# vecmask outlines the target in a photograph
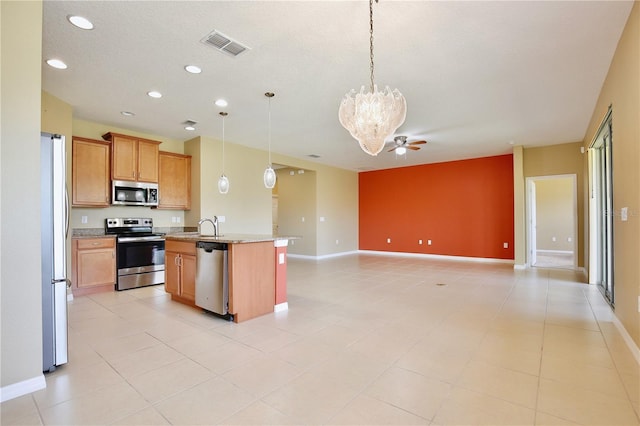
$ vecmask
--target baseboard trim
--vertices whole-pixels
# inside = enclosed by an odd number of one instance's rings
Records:
[[[528,265],[526,264],[515,264],[514,262],[514,270],[524,270],[528,268]]]
[[[358,254],[358,251],[350,251],[348,252],[342,252],[324,255],[319,256],[303,255],[287,253],[287,257],[298,259],[315,260],[319,260],[337,257],[341,257],[347,255]]]
[[[318,256],[303,255],[287,253],[287,257],[297,259],[320,260],[356,254],[363,254],[398,257],[407,257],[431,259],[445,260],[462,261],[486,263],[492,263],[513,264],[515,261],[508,259],[487,258],[456,256],[419,253],[395,252],[378,251],[368,250],[355,250],[357,251],[352,251],[336,253]]]
[[[42,374],[33,378],[5,386],[0,389],[0,402],[4,402],[36,391],[46,388],[46,381],[44,375]]]
[[[278,312],[287,311],[288,309],[288,302],[284,302],[276,305],[274,305],[274,312]]]
[[[640,348],[636,344],[629,334],[624,326],[621,322],[617,317],[614,311],[613,316],[613,322],[616,327],[622,336],[625,342],[632,353],[637,363],[640,365]]]
[[[564,250],[551,250],[543,249],[539,249],[538,248],[537,253],[546,254],[572,254],[575,252],[568,250],[570,251]]]
[[[463,261],[485,263],[490,263],[513,264],[514,260],[506,259],[489,258],[471,257],[459,256],[443,255],[419,253],[395,252],[378,251],[368,250],[359,250],[358,254],[369,254],[387,256],[420,258],[431,259],[444,260]]]

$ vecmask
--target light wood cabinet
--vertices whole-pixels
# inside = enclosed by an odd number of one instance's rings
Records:
[[[124,135],[110,132],[103,135],[103,139],[110,141],[112,143],[111,180],[136,181],[158,183],[159,171],[159,146],[161,142]]]
[[[76,238],[72,240],[72,290],[74,294],[79,295],[88,294],[103,291],[113,291],[116,281],[116,249],[115,238]]]
[[[165,242],[165,291],[171,294],[172,300],[176,300],[193,305],[195,304],[195,288],[196,266],[196,249],[195,242],[190,242],[172,241],[170,240]]]
[[[108,142],[77,137],[73,137],[72,142],[72,205],[80,207],[105,207],[109,206],[110,182],[110,143]]]
[[[159,202],[158,209],[164,209],[191,210],[191,156],[180,154],[160,151],[159,156]]]

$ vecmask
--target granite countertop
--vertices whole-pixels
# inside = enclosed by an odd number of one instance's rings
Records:
[[[198,241],[208,241],[234,244],[243,243],[249,243],[264,242],[280,240],[285,240],[298,239],[301,237],[289,236],[270,235],[268,234],[263,235],[251,234],[225,234],[215,237],[213,235],[201,234],[194,232],[181,232],[164,235],[166,240],[189,241],[197,242]]]

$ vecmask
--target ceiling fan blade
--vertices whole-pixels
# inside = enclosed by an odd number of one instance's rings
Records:
[[[406,146],[407,149],[414,150],[419,150],[420,148],[421,147],[410,146]]]
[[[428,142],[424,140],[422,140],[420,141],[409,142],[409,145],[414,145],[425,144]]]

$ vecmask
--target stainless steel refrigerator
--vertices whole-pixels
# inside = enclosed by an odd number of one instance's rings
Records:
[[[69,207],[66,186],[65,143],[64,136],[41,133],[41,225],[42,275],[43,371],[48,373],[68,361],[67,288],[66,257],[66,240],[68,232]]]

